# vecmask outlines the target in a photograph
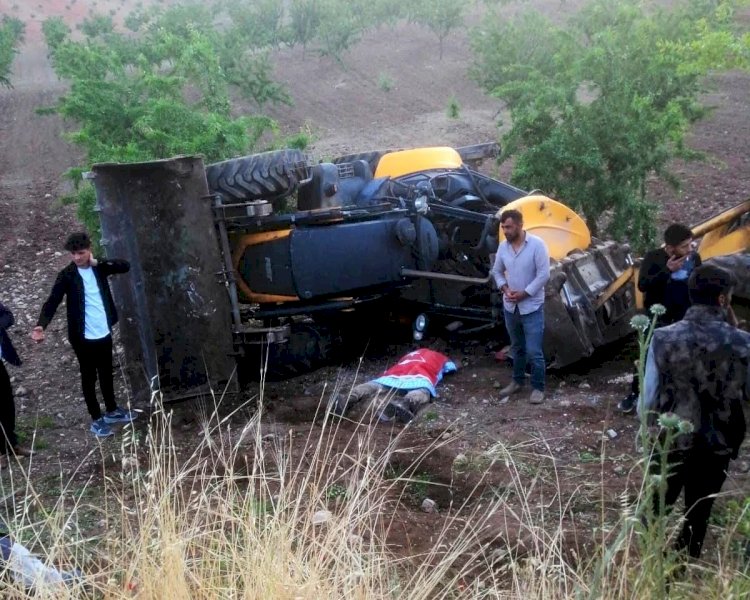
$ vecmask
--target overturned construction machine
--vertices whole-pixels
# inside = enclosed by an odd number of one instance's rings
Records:
[[[122,335],[132,388],[149,394],[157,388],[172,395],[191,394],[212,381],[228,380],[236,364],[241,380],[257,377],[259,371],[292,374],[326,360],[354,333],[361,337],[391,315],[406,316],[413,324],[415,338],[421,339],[428,320],[434,329],[446,324],[456,336],[495,327],[502,323],[501,299],[488,280],[492,257],[499,243],[498,212],[509,207],[522,211],[526,227],[547,241],[552,260],[552,275],[547,286],[545,348],[551,367],[562,367],[592,354],[596,348],[627,335],[637,302],[634,280],[635,267],[628,245],[593,239],[583,220],[569,208],[545,196],[531,194],[478,172],[467,165],[498,151],[494,143],[456,149],[436,147],[352,155],[314,165],[297,150],[284,150],[228,160],[205,167],[199,157],[184,157],[138,164],[100,164],[92,170],[107,254],[127,258],[133,263],[132,275],[113,284],[123,317]],[[719,226],[748,228],[747,207]]]

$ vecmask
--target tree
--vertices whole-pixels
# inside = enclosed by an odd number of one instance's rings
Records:
[[[316,32],[316,39],[319,44],[317,51],[322,56],[329,56],[342,64],[342,54],[358,41],[366,27],[356,10],[356,6],[347,0],[320,0],[320,19]]]
[[[697,100],[708,69],[748,64],[748,37],[738,37],[732,30],[732,2],[725,0],[678,0],[671,9],[645,8],[639,0],[606,1],[592,0],[568,24],[556,25],[537,13],[526,13],[510,21],[491,21],[476,31],[472,41],[475,57],[472,75],[488,92],[504,101],[511,114],[511,127],[503,137],[502,161],[514,157],[512,181],[521,187],[543,189],[581,211],[595,236],[602,230],[616,237],[627,237],[641,247],[653,239],[655,204],[649,201],[646,182],[654,174],[675,185],[677,180],[668,172],[668,163],[674,156],[695,157],[683,144],[689,126],[706,113]]]
[[[450,32],[464,25],[464,13],[466,6],[466,0],[414,0],[405,8],[410,21],[425,26],[437,36],[439,43],[439,59],[442,60],[445,39]]]
[[[239,3],[234,0],[226,0],[222,6],[233,26],[229,37],[237,37],[257,48],[270,47],[276,47],[282,39],[282,25],[284,17],[284,3],[278,0],[255,0],[251,2]]]
[[[62,17],[53,17],[43,21],[42,29],[48,48],[53,51],[70,36],[71,31],[65,22]]]
[[[230,37],[227,29],[215,27],[212,10],[204,5],[182,5],[143,13],[127,22],[137,30],[132,34],[118,33],[102,18],[90,19],[81,28],[83,39],[75,41],[56,24],[46,24],[44,29],[54,69],[59,77],[69,83],[69,90],[50,111],[76,123],[79,128],[68,135],[70,140],[85,149],[88,163],[115,161],[128,162],[162,158],[179,154],[203,154],[208,162],[252,152],[262,136],[277,129],[274,120],[259,114],[234,117],[232,113],[232,89],[238,89],[259,105],[283,97],[283,89],[268,78],[263,70],[255,72],[247,65],[258,65],[247,57],[251,49],[241,46],[239,36]],[[92,222],[91,190],[86,190],[79,197],[79,211],[84,222]],[[69,175],[79,183],[81,168],[70,170]]]
[[[364,31],[373,25],[368,15],[374,14],[371,9],[372,3],[368,3],[363,0],[292,0],[289,7],[288,41],[293,44],[301,44],[303,48],[303,58],[310,44],[315,42],[315,51],[322,56],[329,56],[341,64],[343,53],[358,41]]]
[[[315,38],[321,19],[321,0],[292,0],[289,9],[289,41],[293,44],[301,44],[303,48],[303,59],[306,52],[308,44]]]
[[[19,19],[5,16],[4,15],[0,21],[0,86],[10,87],[11,86],[9,77],[14,57],[18,52],[18,47],[23,40],[23,36],[25,27]]]

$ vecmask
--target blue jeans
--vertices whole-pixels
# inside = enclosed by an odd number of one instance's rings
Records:
[[[525,382],[525,374],[527,362],[531,362],[531,384],[533,389],[543,391],[545,386],[545,372],[546,366],[543,352],[544,308],[542,305],[538,310],[525,315],[515,312],[504,311],[505,323],[511,344],[511,353],[513,361],[513,380],[522,386]]]

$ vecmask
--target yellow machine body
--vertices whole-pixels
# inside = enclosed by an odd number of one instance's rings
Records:
[[[427,147],[393,152],[383,155],[378,164],[374,176],[375,178],[386,177],[395,178],[422,171],[445,169],[460,169],[463,164],[460,154],[452,147]]]
[[[697,238],[702,236],[698,250],[702,260],[706,260],[718,256],[729,255],[741,252],[746,252],[750,247],[750,199],[715,216],[693,227],[693,235]]]

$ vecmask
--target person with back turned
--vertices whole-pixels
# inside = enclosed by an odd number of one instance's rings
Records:
[[[638,410],[649,426],[658,425],[661,415],[671,415],[680,424],[671,446],[660,450],[666,453],[667,468],[664,507],[657,493],[654,502],[656,515],[675,502],[684,488],[685,498],[685,522],[677,541],[677,549],[686,550],[693,559],[700,556],[715,495],[721,490],[730,461],[736,458],[745,435],[744,403],[750,400],[750,335],[731,324],[730,302],[735,279],[731,273],[713,265],[704,265],[693,270],[688,283],[691,304],[682,320],[654,331],[646,362],[642,398]],[[652,470],[660,468],[660,457],[656,456],[652,463]]]

